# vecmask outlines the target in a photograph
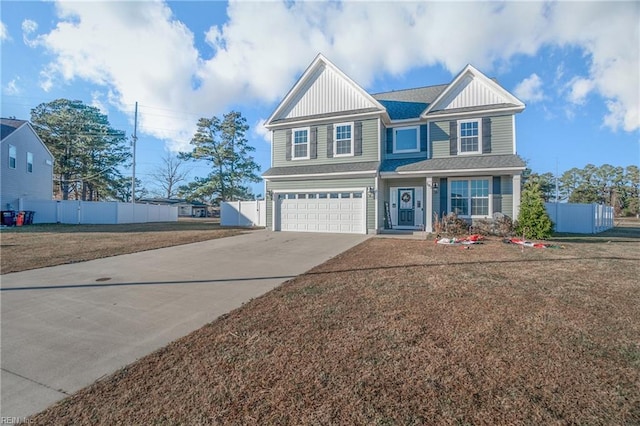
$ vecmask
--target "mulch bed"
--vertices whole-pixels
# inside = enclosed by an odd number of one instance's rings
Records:
[[[640,287],[637,282],[640,270],[640,239],[591,243],[568,243],[560,250],[515,247],[495,240],[467,249],[439,246],[430,241],[373,238],[360,245],[100,381],[29,419],[32,424],[495,424],[640,424]]]

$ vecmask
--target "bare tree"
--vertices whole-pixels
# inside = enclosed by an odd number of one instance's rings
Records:
[[[162,161],[160,165],[149,174],[154,181],[154,183],[161,191],[157,191],[162,197],[169,198],[173,198],[177,196],[180,183],[185,182],[190,171],[189,169],[185,169],[185,161],[170,153],[167,153],[162,159]]]

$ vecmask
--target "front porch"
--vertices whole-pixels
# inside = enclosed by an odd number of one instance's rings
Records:
[[[409,235],[416,233],[424,234],[433,232],[435,218],[441,218],[452,211],[472,224],[474,220],[492,218],[494,214],[499,213],[513,218],[517,217],[520,200],[520,174],[515,175],[483,176],[434,176],[404,177],[400,176],[386,177],[382,176],[379,181],[377,194],[378,202],[378,233],[383,235],[391,232]]]

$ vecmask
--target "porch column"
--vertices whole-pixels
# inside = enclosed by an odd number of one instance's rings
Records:
[[[425,231],[431,233],[429,232],[433,232],[433,222],[432,224],[433,216],[432,214],[433,210],[433,177],[426,177],[426,191],[425,210],[424,208],[425,214]]]
[[[517,220],[520,208],[521,196],[521,175],[515,175],[512,177],[513,195],[513,216],[512,218],[514,221]]]

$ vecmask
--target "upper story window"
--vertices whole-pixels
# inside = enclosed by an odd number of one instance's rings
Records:
[[[418,125],[413,127],[395,128],[393,132],[393,153],[403,153],[418,152],[420,151],[419,140],[419,129]]]
[[[26,156],[27,164],[27,171],[28,173],[32,173],[33,171],[33,155],[31,152],[27,152],[27,158]]]
[[[354,148],[353,146],[354,140],[352,131],[353,127],[352,123],[343,123],[334,125],[334,133],[335,131],[334,140],[335,140],[334,149],[335,149],[334,156],[352,156],[354,152]]]
[[[469,120],[459,121],[458,152],[462,154],[475,153],[481,153],[481,145],[480,141],[481,129],[481,121],[477,119],[478,120]]]
[[[292,159],[310,159],[309,138],[309,128],[300,128],[298,129],[293,129],[292,154]]]
[[[9,145],[9,165],[8,163],[9,168],[15,169],[16,167],[17,151],[15,146],[13,145]]]

